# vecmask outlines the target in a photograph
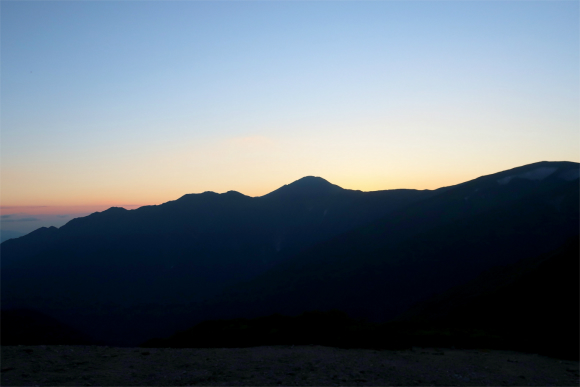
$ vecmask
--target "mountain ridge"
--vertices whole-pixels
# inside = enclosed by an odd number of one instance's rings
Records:
[[[475,244],[471,249],[491,252],[489,241],[496,241],[512,249],[517,247],[520,252],[513,255],[531,254],[552,249],[568,235],[574,235],[578,229],[578,184],[574,181],[547,180],[536,182],[516,178],[507,186],[497,183],[498,179],[515,172],[537,169],[539,163],[478,178],[446,190],[442,193],[411,204],[390,214],[385,219],[378,219],[367,225],[313,246],[294,259],[282,263],[245,284],[241,284],[234,290],[215,302],[221,311],[231,311],[239,314],[254,309],[254,313],[243,315],[247,317],[277,313],[292,315],[298,313],[297,306],[292,307],[293,300],[301,300],[308,294],[326,295],[326,301],[315,301],[315,297],[309,297],[308,309],[314,310],[339,309],[360,317],[355,308],[347,308],[340,298],[353,298],[340,289],[345,286],[351,290],[381,281],[368,273],[346,286],[344,280],[350,277],[350,272],[360,273],[368,268],[381,271],[386,274],[409,266],[410,262],[420,256],[435,256],[443,254],[457,254],[452,243],[443,243],[447,235],[465,235],[465,241],[473,240]],[[431,293],[415,297],[402,304],[400,298],[390,299],[392,305],[401,305],[378,320],[393,316],[416,301],[444,288],[435,287]],[[568,218],[562,218],[558,209],[549,202],[550,198],[565,195]],[[328,264],[344,279],[331,286],[329,282],[321,285],[323,278],[331,279],[326,273]],[[501,190],[500,201],[503,205],[492,211],[497,204],[487,203],[496,189]],[[264,301],[251,303],[244,294],[265,294]],[[478,197],[474,197],[475,204],[471,205],[465,199],[466,192],[473,193],[479,186]],[[512,231],[507,231],[508,239],[502,235],[502,227],[507,225],[517,232],[510,241]],[[349,302],[352,306],[370,303],[359,297],[358,301]],[[469,251],[465,243],[457,237],[452,240]],[[422,276],[430,275],[441,270],[435,266],[431,272],[425,271]],[[438,245],[439,253],[430,250],[425,246]],[[541,224],[550,218],[554,229]],[[559,166],[578,168],[577,164],[565,164]],[[446,225],[438,235],[436,226]],[[215,314],[220,318],[230,318],[228,314]],[[496,256],[509,257],[508,250]],[[364,313],[362,317],[374,319],[372,314]],[[395,275],[390,275],[392,282],[399,283]],[[365,293],[367,301],[373,297],[371,293]],[[537,245],[537,251],[524,245]],[[485,257],[478,253],[480,264]],[[488,185],[487,189],[481,186],[482,181]],[[526,195],[532,198],[521,202]],[[546,235],[540,235],[538,230],[542,230]],[[426,276],[424,286],[430,281]],[[301,287],[300,296],[295,295]],[[464,270],[471,269],[463,264]],[[375,321],[380,314],[375,313]],[[563,235],[557,235],[560,229]],[[317,280],[305,280],[309,277]],[[272,298],[278,292],[279,296]]]
[[[275,195],[254,198],[232,192],[221,194],[214,193],[190,194],[157,206],[147,206],[132,210],[113,208],[70,221],[60,228],[41,229],[21,238],[9,240],[2,244],[2,307],[32,308],[73,325],[79,314],[85,316],[75,327],[81,330],[96,320],[93,310],[108,309],[111,302],[116,305],[113,310],[127,310],[133,316],[140,304],[178,305],[197,300],[202,300],[241,280],[247,279],[298,253],[307,246],[364,224],[399,207],[428,196],[432,191],[398,190],[367,193],[338,189],[323,182],[323,186],[330,187],[333,193],[316,191],[311,195]],[[66,310],[77,310],[76,314],[70,316]],[[96,336],[107,334],[103,331]]]
[[[249,197],[235,192],[191,194],[157,206],[147,206],[134,210],[112,209],[73,220],[62,227],[40,230],[23,237],[2,243],[2,306],[35,308],[101,340],[123,345],[134,344],[155,336],[164,336],[206,318],[253,317],[275,313],[296,314],[306,310],[341,309],[356,317],[382,321],[423,299],[506,259],[520,259],[530,254],[553,248],[563,237],[578,230],[578,163],[540,162],[484,176],[456,185],[433,190],[394,190],[367,192],[342,189],[321,178],[306,177],[260,197]],[[539,168],[556,168],[552,173],[536,172]],[[314,188],[306,196],[299,186]],[[471,257],[470,262],[460,259],[466,254]],[[504,185],[497,181],[511,177]]]

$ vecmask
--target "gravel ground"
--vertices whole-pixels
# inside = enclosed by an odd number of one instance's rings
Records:
[[[200,349],[163,349],[121,348],[90,346],[6,346],[1,348],[1,386],[46,385],[106,386],[167,385],[349,385],[441,385],[488,386],[492,385],[549,386],[580,386],[578,362],[561,360],[538,355],[507,351],[485,350],[459,350],[423,348],[402,351],[382,350],[345,349],[317,346],[282,346],[224,349],[220,348]]]

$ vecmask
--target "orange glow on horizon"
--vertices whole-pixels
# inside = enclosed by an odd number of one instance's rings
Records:
[[[262,182],[246,182],[237,187],[226,187],[221,183],[217,189],[203,189],[189,190],[173,193],[169,190],[146,198],[142,197],[137,200],[127,200],[120,201],[109,200],[105,203],[94,204],[76,204],[70,205],[55,203],[37,205],[24,203],[9,204],[4,201],[0,207],[0,213],[4,215],[24,213],[43,215],[66,214],[82,214],[100,212],[112,207],[121,207],[130,210],[149,205],[158,205],[178,199],[187,194],[197,194],[209,191],[219,193],[224,193],[228,191],[236,191],[251,197],[259,197],[267,194],[306,176],[318,176],[345,189],[367,192],[394,189],[436,189],[441,187],[461,183],[477,176],[470,176],[463,179],[447,179],[441,184],[436,184],[435,179],[431,179],[430,184],[418,184],[417,179],[403,178],[391,179],[397,181],[390,186],[385,181],[392,180],[387,177],[377,178],[354,176],[349,177],[331,176],[326,177],[321,174],[304,174],[303,176],[291,178],[287,181],[280,180],[274,183],[266,184]],[[142,202],[142,204],[123,204],[128,201],[137,202]],[[93,201],[94,197],[87,198],[87,202]],[[74,201],[79,203],[79,196]],[[401,183],[406,180],[407,184]],[[133,196],[126,194],[122,196]]]
[[[122,207],[129,210],[141,207],[143,205],[117,205],[113,204],[111,205],[93,205],[61,206],[55,206],[51,205],[41,206],[0,206],[0,213],[3,215],[8,215],[22,213],[41,215],[80,214],[99,212],[103,211],[111,207]]]

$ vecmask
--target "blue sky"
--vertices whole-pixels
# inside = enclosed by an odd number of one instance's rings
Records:
[[[545,160],[580,161],[579,3],[575,1],[291,2],[96,2],[1,2],[1,116],[2,206],[65,206],[137,204],[158,204],[192,192],[236,190],[251,196],[262,195],[306,175],[320,176],[345,188],[368,190],[399,188],[437,188],[520,165]]]

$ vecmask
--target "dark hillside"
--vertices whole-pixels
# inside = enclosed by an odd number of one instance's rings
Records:
[[[234,287],[227,294],[198,306],[195,315],[225,318],[236,316],[251,317],[276,313],[295,315],[305,310],[343,310],[352,316],[377,321],[385,321],[394,317],[417,302],[457,285],[465,283],[491,267],[514,263],[522,259],[553,250],[579,231],[579,195],[577,173],[578,165],[573,163],[538,163],[473,180],[448,189],[439,194],[408,206],[368,225],[316,245],[245,284]]]
[[[563,246],[552,252],[521,261],[516,264],[494,268],[465,285],[454,288],[416,306],[399,316],[397,321],[435,327],[441,327],[457,329],[476,329],[487,334],[502,338],[503,345],[510,348],[577,360],[580,352],[580,297],[579,293],[580,287],[580,237],[576,236],[569,239]]]
[[[63,227],[37,230],[29,235],[2,243],[2,308],[25,308],[40,311],[100,340],[117,345],[134,345],[152,337],[163,337],[205,320],[260,317],[276,313],[295,316],[310,310],[341,310],[354,318],[385,323],[418,302],[465,283],[497,265],[507,265],[554,250],[579,231],[579,165],[567,162],[541,162],[486,176],[462,184],[433,191],[398,190],[371,192],[344,190],[320,178],[306,177],[257,199],[234,192],[187,195],[175,201],[130,211],[115,208],[71,221]]]
[[[243,318],[207,321],[167,338],[152,339],[144,343],[143,347],[203,348],[246,347],[269,345],[320,345],[345,348],[399,349],[417,347],[489,348],[531,352],[559,358],[578,360],[580,338],[578,334],[580,306],[578,269],[580,256],[579,237],[575,236],[555,251],[505,266],[497,266],[464,285],[458,286],[417,305],[390,322],[381,324],[352,319],[346,314],[337,310],[325,312],[312,311],[293,317],[278,314],[250,319]]]
[[[215,347],[220,348],[233,348],[272,345],[313,345],[340,346],[349,348],[359,346],[368,346],[369,343],[361,340],[368,333],[375,333],[377,325],[349,318],[345,313],[338,311],[321,312],[317,311],[309,311],[296,316],[274,315],[249,319],[241,318],[237,319],[205,321],[187,330],[178,333],[168,338],[160,338],[149,340],[141,346],[146,347],[201,348]]]
[[[136,343],[154,333],[161,334],[171,331],[188,303],[203,300],[242,280],[248,280],[314,244],[360,226],[410,203],[432,195],[433,191],[399,190],[368,192],[345,190],[320,178],[306,177],[262,197],[252,198],[233,191],[222,194],[210,192],[186,195],[177,200],[157,206],[148,206],[129,211],[121,208],[113,208],[81,218],[73,219],[61,228],[42,228],[20,238],[9,240],[1,244],[2,262],[2,308],[26,308],[43,312],[104,340],[116,336],[116,340]],[[140,322],[137,329],[131,326],[136,320]]]
[[[4,310],[0,315],[0,322],[2,330],[1,341],[1,345],[5,346],[14,345],[94,345],[99,343],[82,333],[44,314],[35,311],[20,309],[13,309],[11,310]]]

